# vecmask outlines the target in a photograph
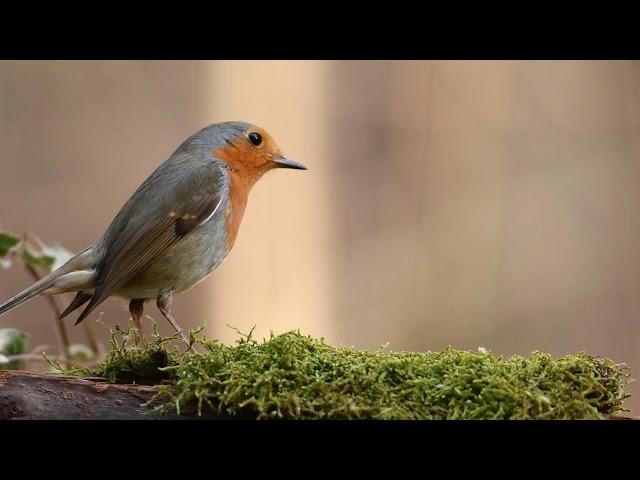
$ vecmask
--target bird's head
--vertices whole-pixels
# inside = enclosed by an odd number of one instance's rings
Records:
[[[286,168],[306,170],[304,165],[285,156],[269,133],[262,128],[254,125],[242,122],[228,122],[207,127],[212,130],[209,138],[214,141],[211,152],[215,158],[222,161],[231,174],[237,175],[252,185],[268,171],[278,168]]]

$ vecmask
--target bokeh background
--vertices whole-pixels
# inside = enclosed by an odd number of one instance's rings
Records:
[[[245,120],[267,128],[288,155],[308,165],[309,171],[278,171],[268,175],[253,190],[237,243],[228,259],[211,278],[174,299],[174,314],[185,327],[194,328],[206,321],[208,335],[230,343],[238,337],[228,324],[261,337],[295,328],[333,343],[374,349],[388,342],[393,351],[484,347],[507,356],[541,350],[557,356],[584,351],[629,364],[635,378],[640,370],[640,73],[640,62],[604,61],[54,61],[24,62],[0,61],[0,225],[11,232],[33,231],[46,242],[58,242],[75,252],[95,241],[136,187],[190,135],[211,122]],[[31,345],[55,342],[52,316],[44,299],[36,299],[0,319],[0,327],[17,326],[31,333]],[[8,297],[32,282],[26,271],[0,269],[0,297]],[[126,302],[110,298],[99,310],[106,325],[127,324]],[[627,407],[640,412],[640,386],[635,384]],[[159,321],[161,333],[172,333],[153,305],[145,312]],[[67,319],[73,341],[83,342],[83,329],[72,327],[74,315]],[[106,340],[106,330],[97,323],[94,329]]]

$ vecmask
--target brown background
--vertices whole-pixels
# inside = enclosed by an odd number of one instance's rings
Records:
[[[190,328],[207,321],[209,335],[231,343],[237,336],[225,323],[247,332],[255,324],[258,337],[295,328],[328,341],[372,349],[389,342],[389,349],[487,348],[503,354],[527,354],[536,348],[558,356],[583,350],[629,364],[635,374],[640,367],[640,194],[635,186],[640,176],[640,64],[636,62],[280,62],[0,62],[0,224],[10,231],[32,230],[44,239],[77,251],[96,240],[132,191],[188,136],[209,123],[241,119],[267,128],[286,153],[308,165],[308,172],[279,171],[269,175],[254,188],[235,250],[212,278],[174,299],[176,317]],[[46,302],[36,299],[0,319],[0,327],[19,326],[32,333],[32,345],[55,342]],[[5,298],[31,281],[24,271],[0,271],[0,296]],[[111,299],[101,308],[106,324],[125,323],[128,317],[123,300]],[[640,410],[640,387],[626,406]],[[82,341],[82,329],[70,327],[75,341]],[[162,321],[153,306],[146,313]]]

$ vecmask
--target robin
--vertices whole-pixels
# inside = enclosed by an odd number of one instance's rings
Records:
[[[262,128],[243,122],[226,122],[208,126],[187,139],[176,151],[147,178],[120,210],[98,242],[86,248],[56,270],[0,305],[0,315],[41,294],[78,293],[61,315],[61,319],[87,303],[77,320],[76,326],[107,298],[114,295],[129,300],[129,309],[134,322],[140,331],[144,305],[147,300],[154,300],[160,312],[188,344],[190,339],[171,313],[172,295],[187,290],[208,277],[225,259],[235,242],[251,188],[267,171],[277,168],[288,168],[306,170],[305,166],[284,156],[271,136]]]

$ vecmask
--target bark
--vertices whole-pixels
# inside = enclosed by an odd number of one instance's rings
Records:
[[[111,384],[102,379],[91,379],[79,377],[67,377],[37,374],[29,372],[9,370],[0,370],[0,420],[15,419],[29,419],[40,420],[51,419],[66,420],[70,419],[143,420],[165,418],[198,418],[191,415],[160,416],[152,413],[150,408],[141,406],[156,393],[152,385],[126,384]]]

